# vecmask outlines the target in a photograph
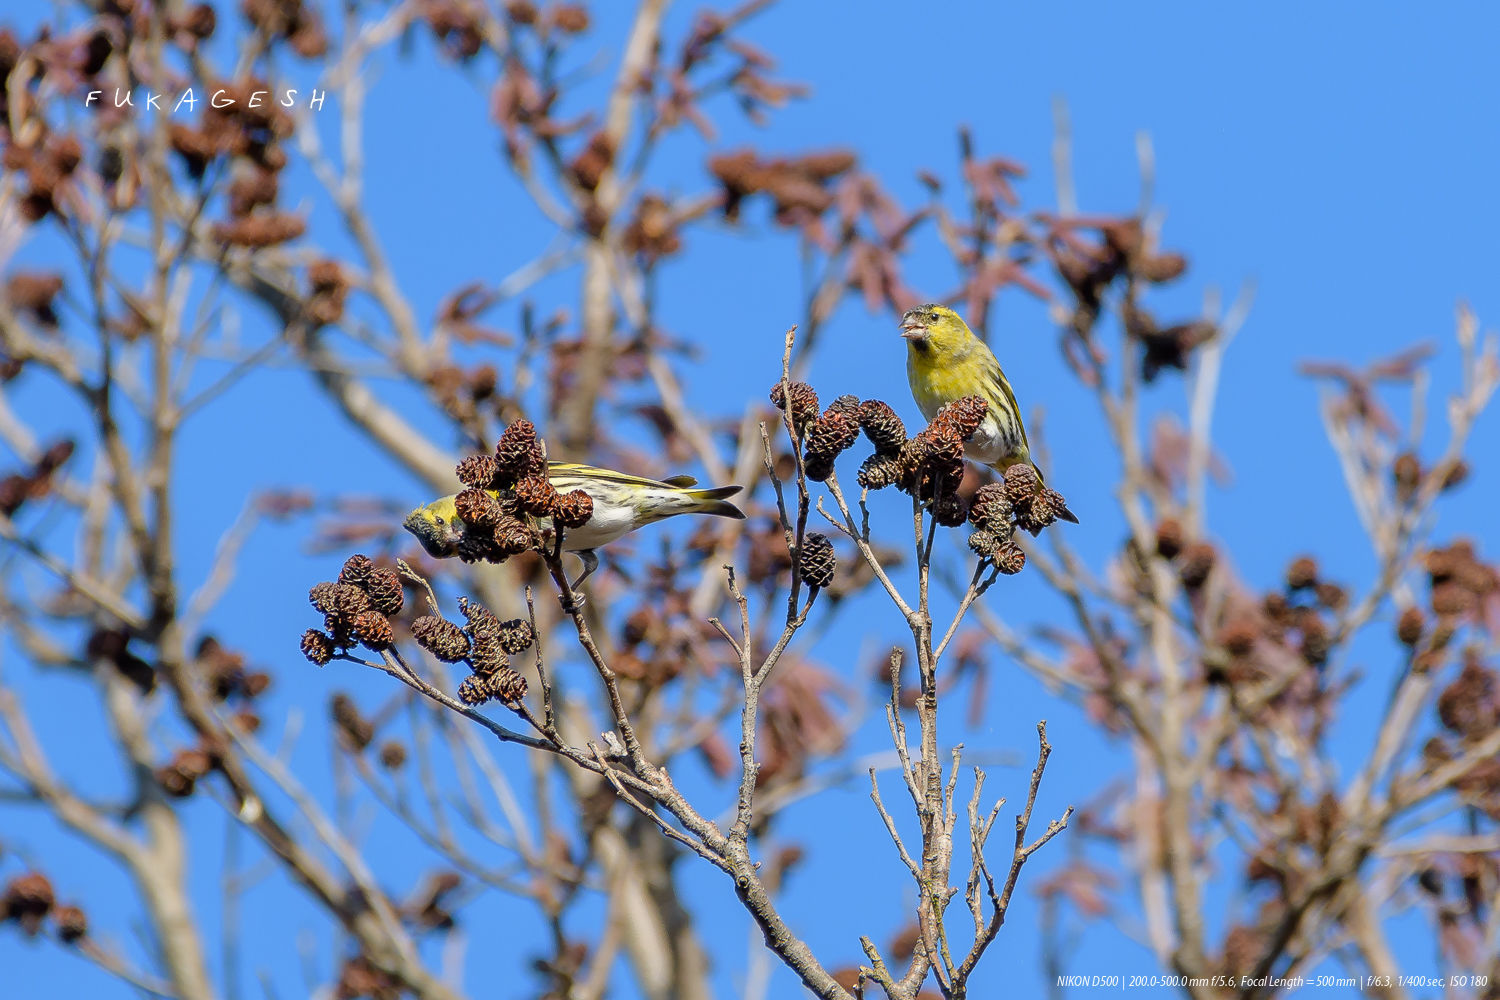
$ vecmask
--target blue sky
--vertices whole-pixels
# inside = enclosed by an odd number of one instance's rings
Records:
[[[1237,570],[1252,586],[1270,585],[1293,554],[1314,550],[1342,581],[1359,588],[1373,564],[1317,419],[1317,388],[1293,370],[1306,357],[1373,361],[1423,338],[1437,344],[1432,400],[1455,387],[1454,304],[1466,299],[1483,320],[1500,314],[1494,281],[1500,210],[1492,185],[1500,134],[1490,54],[1500,15],[1478,4],[1436,7],[1183,4],[945,5],[787,3],[754,20],[745,35],[778,57],[777,76],[809,84],[812,92],[756,127],[720,106],[716,149],[751,143],[771,151],[850,146],[905,204],[920,202],[919,168],[955,177],[957,127],[971,126],[982,154],[1005,154],[1032,168],[1018,187],[1026,208],[1054,207],[1050,160],[1053,99],[1064,98],[1071,113],[1075,186],[1085,212],[1126,213],[1137,203],[1136,135],[1149,132],[1156,155],[1156,206],[1166,211],[1165,244],[1190,255],[1190,275],[1154,298],[1162,314],[1196,316],[1208,285],[1230,296],[1253,280],[1257,298],[1224,373],[1215,429],[1234,482],[1210,496],[1214,535],[1238,550]],[[421,318],[465,281],[496,281],[540,252],[545,231],[534,209],[506,178],[486,116],[489,64],[460,73],[434,66],[432,46],[420,39],[406,59],[386,50],[369,101],[367,198],[395,269]],[[203,457],[178,482],[182,576],[196,583],[248,493],[269,486],[306,486],[321,495],[371,491],[406,505],[419,486],[350,433],[297,372],[273,371],[248,378],[188,431],[182,451]],[[801,290],[795,246],[752,209],[742,230],[711,226],[688,235],[688,252],[661,271],[661,315],[667,327],[701,347],[699,359],[679,366],[692,404],[725,415],[760,397],[777,373],[781,331],[799,314]],[[788,920],[832,966],[858,961],[858,933],[883,941],[902,924],[913,895],[859,783],[791,810],[776,835],[813,849],[785,896]],[[261,528],[211,628],[277,675],[268,716],[321,718],[328,691],[343,687],[373,708],[391,693],[383,679],[344,666],[313,673],[290,645],[309,621],[301,585],[331,575],[338,559],[307,554],[308,523]],[[1090,397],[1066,373],[1043,305],[1013,289],[999,298],[994,346],[1027,409],[1044,408],[1052,478],[1084,521],[1069,537],[1097,568],[1117,549],[1124,528],[1111,511],[1114,459]],[[1034,750],[1034,721],[1047,717],[1055,751],[1038,816],[1086,802],[1102,789],[1100,758],[1121,748],[1100,740],[1077,711],[1007,664],[999,665],[982,727],[949,737],[1022,763],[992,771],[987,790],[1019,801]],[[911,418],[894,319],[849,300],[829,329],[811,370],[822,391],[885,398]],[[283,997],[304,988],[300,941],[324,957],[331,939],[321,918],[292,891],[255,889],[245,900],[245,997],[259,995],[253,972],[264,965]],[[51,824],[7,808],[0,834],[8,850],[45,859],[64,897],[82,897],[100,927],[135,949],[130,888],[87,849],[50,847]],[[87,734],[98,727],[82,679],[45,677],[26,689],[60,770],[109,787]],[[749,928],[716,871],[687,860],[682,881],[715,949],[720,995],[733,996],[744,970]],[[83,963],[0,933],[0,966],[29,994],[130,995]],[[1023,890],[982,977],[986,989],[1040,990],[1036,906]],[[1091,927],[1068,973],[1157,973],[1129,908],[1116,927]],[[842,611],[813,653],[836,672],[851,677],[899,635],[894,622],[870,633],[862,608]],[[196,799],[186,810],[210,941],[224,920],[211,902],[228,842],[218,807]],[[461,914],[476,968],[497,934],[518,949],[535,936],[530,911],[491,895]],[[1442,509],[1438,538],[1467,533],[1494,547],[1486,511],[1494,473],[1486,465]],[[686,136],[665,147],[654,183],[676,193],[706,188],[704,143]],[[1026,573],[988,597],[1012,624],[1056,619],[1059,607]],[[431,861],[393,834],[371,849],[395,889],[409,887]],[[16,411],[62,427],[75,419],[42,384],[23,381],[9,388]],[[347,248],[328,209],[304,179],[282,198],[312,211],[311,244]],[[1304,484],[1315,515],[1273,525],[1265,508],[1288,478]],[[951,285],[935,244],[911,259],[908,283],[935,296]],[[294,759],[317,791],[332,788],[327,755],[307,736]],[[537,287],[539,312],[576,302],[576,273]],[[1147,395],[1148,406],[1181,411],[1182,380],[1164,376]],[[622,13],[608,9],[582,48],[589,52],[622,36]],[[58,258],[56,241],[37,239],[14,266],[38,267]],[[1034,862],[1022,890],[1068,857],[1061,841]],[[1351,758],[1367,747],[1368,729],[1355,717],[1339,728]],[[32,5],[0,0],[0,23],[34,25]],[[1473,454],[1496,455],[1500,432],[1489,419],[1475,433]],[[1388,667],[1383,641],[1359,647],[1375,674]],[[8,679],[30,675],[10,646],[0,646]],[[857,753],[885,746],[879,724],[856,737]],[[1411,973],[1435,971],[1426,951],[1405,955]],[[1425,454],[1441,446],[1441,420],[1430,419]],[[412,405],[410,419],[436,431],[436,416]],[[607,50],[593,67],[608,80],[616,56]],[[672,12],[679,33],[696,8]],[[506,765],[522,770],[519,753],[501,750]],[[1379,706],[1382,687],[1356,703]],[[493,995],[525,996],[520,982]]]

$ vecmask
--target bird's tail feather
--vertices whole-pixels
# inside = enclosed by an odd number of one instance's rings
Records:
[[[686,495],[699,505],[695,512],[728,517],[744,520],[746,516],[740,509],[725,499],[740,492],[742,488],[739,484],[716,488],[684,491]]]

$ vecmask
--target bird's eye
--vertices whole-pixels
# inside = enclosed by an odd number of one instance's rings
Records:
[[[435,520],[436,524],[441,525],[445,524],[445,519],[441,516],[435,516]]]
[[[931,312],[928,317],[928,322],[933,323],[937,323],[940,318],[939,314],[936,312]]]

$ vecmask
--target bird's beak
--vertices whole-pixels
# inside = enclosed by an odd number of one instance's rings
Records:
[[[915,342],[924,340],[927,334],[927,327],[915,316],[909,315],[904,317],[900,327],[904,339]]]

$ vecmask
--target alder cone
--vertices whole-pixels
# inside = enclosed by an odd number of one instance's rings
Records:
[[[805,536],[800,556],[799,573],[804,583],[813,588],[826,588],[832,583],[836,568],[836,558],[831,541],[822,533],[810,533]]]
[[[356,615],[350,626],[351,635],[361,644],[376,652],[388,649],[394,644],[395,639],[393,630],[388,619],[378,611],[371,609]]]
[[[529,420],[519,419],[507,427],[496,447],[495,457],[497,478],[511,482],[545,471],[545,452],[537,436],[535,427]]]
[[[559,496],[556,505],[555,521],[565,529],[575,529],[585,526],[593,515],[594,505],[592,497],[586,492],[580,489]]]
[[[793,425],[800,432],[819,416],[819,401],[815,390],[805,382],[792,382],[788,385],[791,404],[790,413]],[[772,388],[769,395],[771,402],[780,410],[787,411],[787,394],[779,381]]]
[[[490,689],[498,699],[507,702],[519,702],[527,692],[528,686],[525,677],[512,668],[507,666],[499,670],[487,679],[488,684]]]
[[[880,400],[868,400],[860,405],[858,419],[861,428],[876,450],[877,454],[894,454],[900,451],[907,439],[906,431],[903,422],[888,404]]]
[[[1008,536],[1012,507],[1004,486],[998,483],[989,483],[979,488],[972,498],[968,515],[970,520],[977,528],[997,533],[1003,525]]]
[[[309,661],[319,666],[323,666],[331,661],[335,653],[333,638],[317,629],[308,629],[302,634],[300,646],[302,652]]]
[[[970,394],[942,407],[932,422],[935,425],[941,423],[951,428],[965,442],[972,438],[980,426],[988,410],[988,403],[983,397]]]
[[[412,636],[422,648],[443,662],[456,662],[467,657],[470,647],[469,639],[462,629],[455,624],[435,615],[425,615],[414,620],[411,626]]]
[[[877,453],[869,456],[860,467],[857,476],[857,482],[865,490],[880,490],[895,484],[901,479],[901,468],[898,455]]]
[[[516,497],[521,510],[530,515],[537,517],[554,517],[558,511],[560,496],[546,476],[541,474],[530,474],[516,483]]]
[[[366,578],[364,588],[373,609],[388,616],[399,614],[404,605],[404,594],[400,576],[393,570],[384,567],[373,569]]]
[[[337,582],[363,588],[365,581],[369,574],[374,568],[374,563],[368,556],[361,554],[355,554],[348,557],[340,571]]]
[[[495,458],[487,454],[469,455],[461,460],[456,467],[457,478],[466,486],[475,489],[488,489],[493,485],[498,468]]]

